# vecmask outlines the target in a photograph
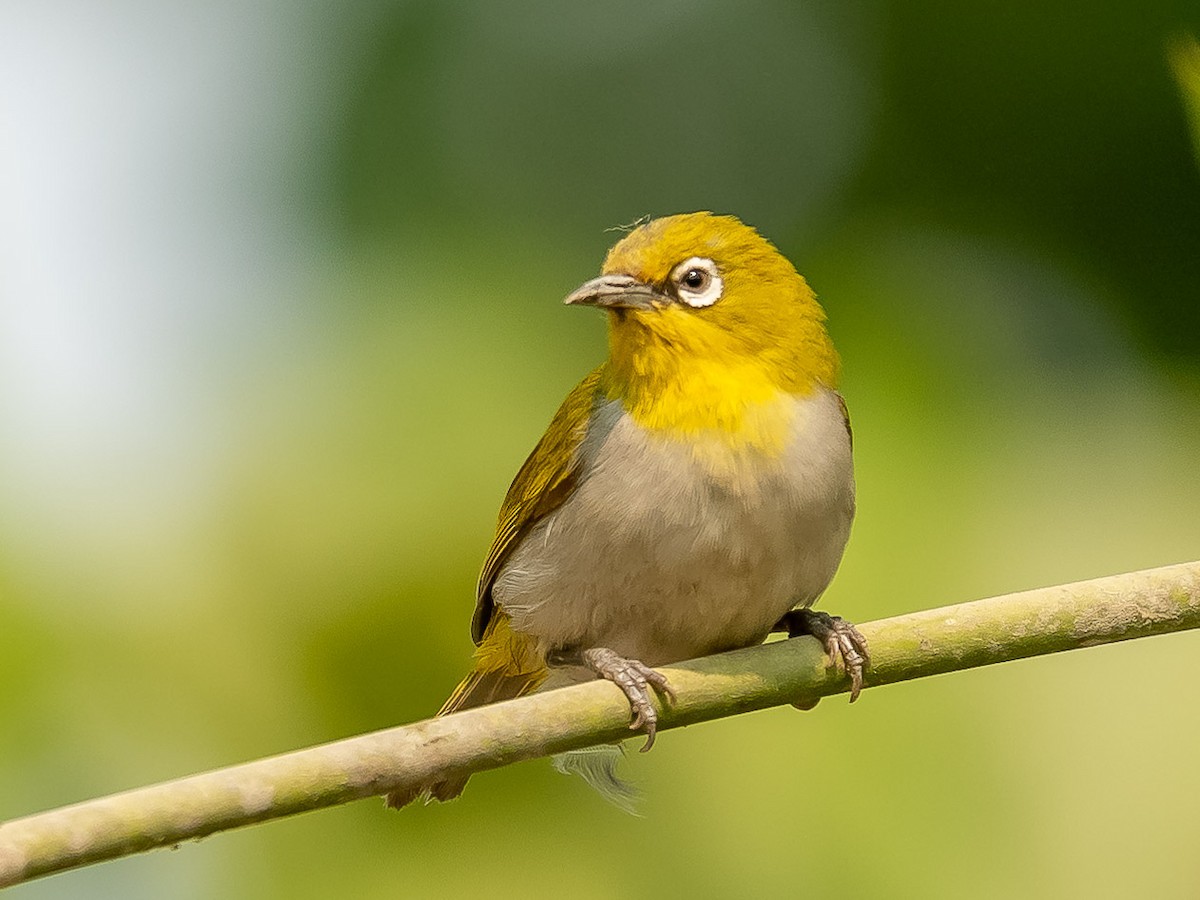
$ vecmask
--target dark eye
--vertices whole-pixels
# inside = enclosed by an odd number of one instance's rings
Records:
[[[673,268],[670,279],[676,286],[676,292],[680,300],[687,305],[696,308],[710,306],[721,298],[723,287],[723,281],[716,263],[711,259],[700,257],[688,257]]]

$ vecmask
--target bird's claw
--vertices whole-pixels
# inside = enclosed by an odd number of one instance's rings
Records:
[[[864,669],[871,663],[866,639],[853,624],[840,617],[808,609],[791,610],[781,622],[790,637],[810,635],[816,638],[823,646],[830,660],[834,665],[840,659],[851,681],[850,702],[854,702],[858,697],[863,686]]]
[[[591,648],[581,653],[584,664],[599,676],[612,682],[622,690],[628,700],[633,718],[629,726],[630,730],[646,732],[647,740],[640,752],[646,752],[654,745],[656,735],[658,716],[650,694],[651,687],[663,696],[669,705],[676,701],[676,694],[665,676],[637,660],[624,658],[608,648]]]

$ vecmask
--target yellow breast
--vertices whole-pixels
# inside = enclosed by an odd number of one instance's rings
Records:
[[[653,327],[641,327],[635,320],[616,324],[610,331],[610,359],[602,374],[601,387],[608,399],[619,399],[632,418],[642,427],[665,438],[692,441],[709,453],[725,451],[737,454],[752,451],[773,456],[781,453],[794,422],[794,397],[811,394],[817,379],[781,379],[779,370],[731,349],[727,335],[683,313],[666,310],[653,312]]]

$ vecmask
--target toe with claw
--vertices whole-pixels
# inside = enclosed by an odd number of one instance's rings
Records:
[[[629,727],[635,731],[641,730],[647,734],[647,740],[641,751],[646,752],[653,746],[656,735],[658,716],[651,697],[651,689],[663,695],[668,704],[676,700],[674,691],[665,676],[637,660],[624,658],[608,648],[590,648],[580,654],[583,663],[599,676],[612,682],[622,690],[629,702],[633,718]]]
[[[813,635],[823,646],[832,663],[836,663],[839,658],[851,680],[850,702],[854,702],[858,697],[863,686],[864,669],[869,666],[870,658],[866,639],[853,624],[839,617],[808,609],[791,610],[781,620],[777,630],[785,630],[790,637]]]

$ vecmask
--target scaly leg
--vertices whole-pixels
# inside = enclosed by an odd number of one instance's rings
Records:
[[[585,666],[602,678],[610,681],[622,690],[628,700],[633,718],[629,729],[645,731],[648,739],[640,752],[646,752],[653,746],[656,735],[658,715],[651,698],[650,687],[662,694],[668,703],[674,703],[676,696],[666,677],[637,660],[624,658],[611,649],[599,647],[579,651],[561,650],[550,655],[549,660],[552,664],[576,664]]]
[[[784,615],[773,630],[787,632],[790,638],[805,635],[814,636],[823,646],[832,663],[836,663],[839,656],[851,680],[850,702],[854,702],[860,694],[863,684],[863,671],[870,664],[867,641],[853,624],[839,617],[808,609],[795,609]]]

